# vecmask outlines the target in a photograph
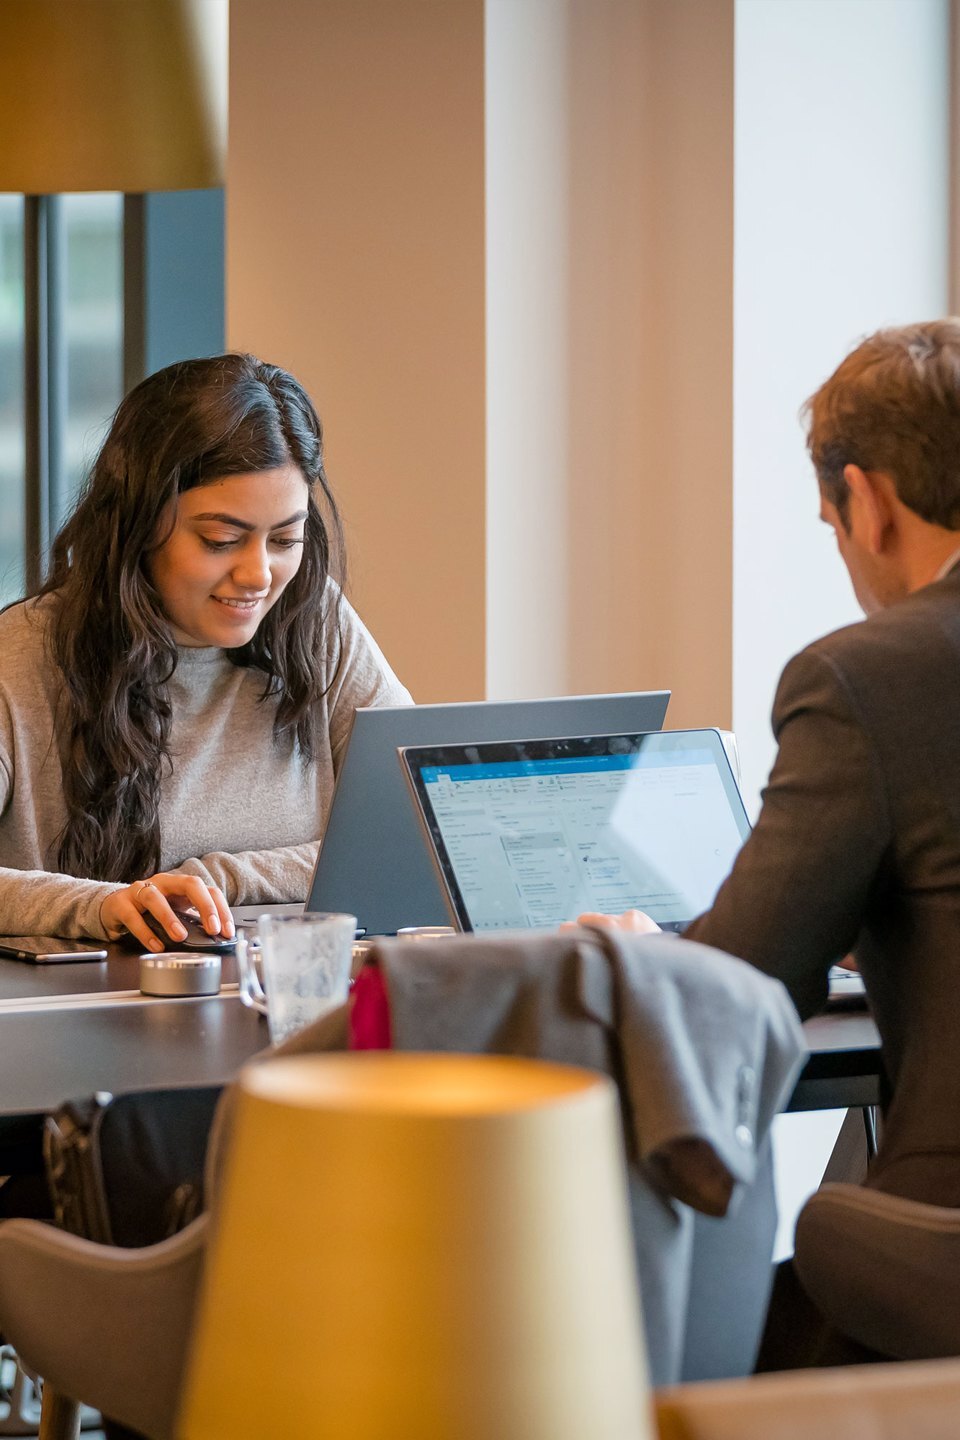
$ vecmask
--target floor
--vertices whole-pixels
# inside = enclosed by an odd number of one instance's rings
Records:
[[[19,1372],[13,1357],[13,1352],[9,1346],[0,1344],[0,1440],[4,1440],[8,1437],[36,1437],[39,1423],[39,1399],[35,1388],[30,1380]],[[93,1427],[98,1424],[99,1418],[93,1410],[84,1413],[83,1440],[104,1440],[103,1430]]]

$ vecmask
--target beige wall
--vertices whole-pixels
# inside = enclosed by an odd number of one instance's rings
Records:
[[[399,673],[420,701],[480,697],[484,686],[484,410],[483,3],[476,0],[231,0],[231,101],[227,192],[227,341],[290,368],[313,394],[325,424],[329,475],[346,516],[350,557],[351,595]]]
[[[396,667],[421,700],[672,686],[672,724],[730,722],[730,436],[732,261],[732,0],[487,0],[486,54],[482,0],[232,0],[228,192],[228,339],[290,367],[314,393],[327,427],[330,473],[348,519],[353,597]]]
[[[695,0],[681,5],[657,0],[649,7],[646,79],[649,83],[643,225],[648,237],[641,302],[635,315],[641,339],[636,394],[642,432],[635,450],[632,527],[621,543],[620,564],[635,566],[638,589],[633,618],[652,681],[674,688],[668,723],[673,727],[731,724],[733,453],[733,183],[734,7],[732,0]]]

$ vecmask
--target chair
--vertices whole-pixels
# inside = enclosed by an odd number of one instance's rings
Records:
[[[791,1089],[805,1049],[796,1013],[782,985],[743,963],[706,947],[661,936],[630,936],[605,930],[571,936],[465,937],[414,948],[400,944],[380,947],[379,958],[389,993],[393,1045],[401,1049],[486,1051],[563,1061],[604,1070],[618,1083],[625,1128],[634,1234],[653,1383],[740,1376],[752,1370],[769,1291],[775,1211],[767,1127]],[[706,1152],[713,1154],[728,1186],[720,1196],[690,1177]]]
[[[151,1440],[172,1440],[203,1264],[210,1214],[202,1214],[173,1237],[137,1250],[95,1243],[37,1221],[12,1219],[0,1225],[0,1327],[14,1342],[18,1355],[31,1371],[44,1377],[40,1440],[75,1440],[79,1430],[80,1406],[72,1396]],[[225,1104],[214,1119],[205,1167],[205,1188],[215,1195],[223,1153]]]
[[[129,1250],[95,1244],[34,1221],[10,1220],[0,1227],[0,1315],[22,1361],[45,1378],[40,1434],[46,1440],[71,1440],[78,1432],[79,1409],[74,1396],[154,1440],[173,1440],[176,1411],[204,1256],[208,1217],[202,1215],[177,1236],[145,1249]]]
[[[767,1126],[802,1063],[803,1039],[795,1012],[781,986],[738,960],[662,937],[579,934],[500,938],[460,937],[419,946],[395,942],[379,947],[380,961],[391,982],[395,1048],[496,1052],[583,1064],[612,1075],[620,1089],[629,1151],[631,1203],[653,1382],[744,1375],[752,1368],[769,1289],[775,1213]],[[208,1222],[203,1216],[173,1239],[133,1252],[92,1244],[36,1222],[12,1221],[0,1227],[0,1324],[28,1364],[63,1396],[78,1397],[153,1440],[172,1440]],[[716,1119],[715,1146],[724,1163],[708,1169],[711,1186],[720,1170],[725,1184],[722,1204],[702,1215],[677,1201],[710,1145],[700,1143],[702,1114]],[[346,1012],[340,1010],[264,1056],[346,1047]],[[230,1090],[220,1105],[208,1159],[206,1194],[213,1197],[231,1105]],[[621,1035],[626,1015],[634,1031],[647,1030],[641,975],[652,979],[651,1005],[662,990],[668,1022],[643,1035]],[[637,982],[637,994],[616,996],[615,974],[621,962]],[[647,1160],[636,1154],[635,1126],[655,1134]],[[742,1008],[747,1050],[731,1045],[734,1015]],[[691,1110],[677,1075],[688,1069],[696,1078]],[[69,1413],[49,1440],[73,1436]],[[666,1098],[668,1115],[649,1102],[658,1088]],[[735,1180],[739,1203],[721,1218]]]
[[[827,1184],[812,1196],[798,1218],[794,1263],[802,1285],[829,1323],[843,1334],[881,1354],[900,1359],[926,1359],[960,1355],[960,1210],[924,1204],[855,1185]]]

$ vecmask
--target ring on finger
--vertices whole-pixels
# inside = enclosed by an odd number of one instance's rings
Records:
[[[155,888],[153,880],[146,880],[141,882],[135,891],[133,897],[132,896],[134,904],[138,904],[141,895],[145,889]]]

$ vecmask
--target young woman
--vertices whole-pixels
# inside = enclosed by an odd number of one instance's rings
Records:
[[[249,356],[233,354],[175,364],[143,381],[122,402],[77,507],[55,542],[49,580],[38,594],[0,614],[0,934],[53,934],[104,939],[130,932],[147,948],[163,948],[142,917],[151,911],[174,940],[184,936],[174,907],[196,906],[210,934],[233,929],[227,905],[304,899],[354,708],[410,700],[341,591],[342,528],[323,468],[321,423],[305,391],[289,374]]]

